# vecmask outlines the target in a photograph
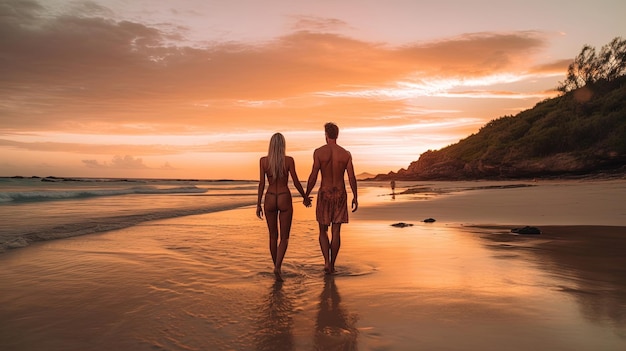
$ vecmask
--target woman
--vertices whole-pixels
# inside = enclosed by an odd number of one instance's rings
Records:
[[[286,145],[284,136],[280,133],[275,133],[271,138],[267,156],[260,158],[260,175],[258,191],[258,199],[256,213],[258,218],[263,219],[263,210],[261,206],[261,202],[265,185],[266,176],[269,184],[265,195],[264,208],[266,220],[269,231],[269,243],[272,259],[274,263],[274,273],[277,279],[282,281],[281,270],[282,262],[287,249],[293,214],[292,196],[288,184],[289,175],[291,175],[294,185],[304,200],[306,207],[310,206],[310,199],[305,198],[305,194],[296,172],[294,158],[285,155]],[[280,234],[280,244],[277,243]]]

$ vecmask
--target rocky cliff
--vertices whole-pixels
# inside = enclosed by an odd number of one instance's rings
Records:
[[[430,150],[422,154],[405,169],[375,176],[375,180],[436,180],[493,179],[592,175],[602,172],[626,174],[626,75],[612,82],[598,82],[555,98],[538,103],[535,107],[513,116],[504,116],[489,122],[476,133],[454,144],[439,150]]]

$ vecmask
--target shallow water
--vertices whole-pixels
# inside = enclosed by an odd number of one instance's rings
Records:
[[[4,350],[256,350],[413,350],[417,348],[433,350],[525,350],[532,348],[559,350],[622,350],[626,345],[626,297],[612,290],[626,288],[614,275],[586,276],[584,268],[549,260],[549,255],[496,239],[498,234],[441,223],[423,224],[396,229],[381,221],[359,220],[344,226],[342,247],[337,266],[339,273],[332,277],[323,276],[313,210],[298,207],[284,268],[285,283],[275,283],[267,245],[266,224],[254,217],[254,208],[250,208],[150,222],[111,232],[39,243],[0,255],[0,322],[0,342]],[[601,286],[601,289],[585,289],[585,285]],[[586,262],[603,259],[599,257],[587,257]]]
[[[385,187],[374,186],[361,189],[361,208],[342,229],[342,247],[337,263],[338,275],[324,276],[314,211],[296,203],[292,235],[283,267],[285,283],[275,283],[264,221],[256,219],[253,207],[154,221],[143,221],[127,228],[59,240],[41,242],[0,254],[0,341],[3,350],[416,350],[529,350],[623,350],[626,346],[626,281],[622,255],[626,241],[617,241],[613,248],[594,246],[600,236],[590,231],[590,245],[576,246],[583,250],[554,254],[560,244],[546,237],[524,238],[493,229],[472,227],[449,221],[439,214],[435,223],[422,223],[416,219],[430,216],[437,206],[430,207],[421,199],[392,198]],[[418,212],[385,214],[395,204],[414,200]],[[413,226],[402,228],[391,227],[388,218],[410,221]],[[371,205],[386,202],[383,208]]]
[[[0,178],[0,252],[7,248],[25,247],[32,242],[95,233],[132,226],[146,221],[219,211],[256,203],[257,182],[248,181],[191,181],[123,179],[75,179],[63,181],[45,182],[35,178],[22,179]]]

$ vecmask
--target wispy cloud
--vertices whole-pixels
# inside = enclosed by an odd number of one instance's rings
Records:
[[[142,0],[137,2],[36,0],[0,0],[0,149],[4,163],[23,164],[32,156],[31,166],[53,158],[67,165],[95,171],[121,169],[178,171],[184,175],[184,164],[197,166],[197,156],[214,164],[218,160],[235,164],[265,152],[270,135],[279,130],[287,136],[290,152],[306,154],[324,138],[320,131],[323,122],[336,121],[342,128],[342,140],[355,148],[355,159],[372,158],[371,163],[395,160],[396,164],[407,164],[427,149],[447,145],[473,132],[488,120],[526,108],[555,94],[548,86],[564,75],[570,60],[548,54],[556,34],[550,25],[529,26],[538,30],[504,31],[500,28],[528,28],[521,24],[502,26],[475,25],[477,16],[449,14],[460,22],[429,34],[415,28],[435,28],[436,19],[424,18],[424,25],[401,31],[396,29],[396,18],[406,25],[415,19],[388,5],[347,12],[356,2],[330,9],[286,1],[268,17],[256,13],[259,8],[273,9],[252,0],[244,10],[227,2],[193,1],[174,5]],[[441,13],[441,4],[420,7],[423,15]],[[378,9],[387,17],[378,24],[367,22]],[[258,31],[270,25],[273,29],[258,35],[249,31],[250,20]],[[415,12],[417,4],[394,4]],[[463,17],[473,18],[471,27],[462,26]],[[399,36],[387,41],[383,32]],[[204,28],[210,35],[200,35],[197,28]]]
[[[83,128],[91,131],[112,128],[121,133],[141,132],[127,128],[129,123],[159,125],[170,130],[185,130],[184,124],[208,129],[216,124],[229,128],[245,123],[256,124],[269,115],[279,123],[291,119],[296,112],[306,121],[310,106],[282,105],[276,101],[305,102],[307,97],[344,96],[361,99],[367,104],[382,97],[398,100],[388,113],[399,109],[404,100],[430,94],[457,96],[451,89],[496,76],[522,79],[563,65],[563,61],[535,68],[531,57],[545,46],[546,34],[534,31],[469,33],[448,39],[396,47],[353,39],[330,32],[334,28],[347,26],[341,20],[302,16],[297,19],[296,31],[271,41],[256,44],[225,42],[199,48],[171,45],[174,34],[144,24],[106,19],[107,9],[100,5],[85,3],[62,15],[52,16],[34,1],[5,1],[1,19],[3,56],[0,112],[7,118],[2,128],[6,130]],[[343,111],[337,100],[329,99],[315,104],[334,107],[339,113]],[[491,94],[479,94],[474,97],[503,96],[498,92]],[[127,123],[107,126],[113,120]],[[261,106],[269,108],[262,111],[253,109]]]
[[[332,32],[342,30],[350,27],[348,23],[340,19],[334,18],[325,18],[316,16],[306,15],[290,16],[293,21],[291,28],[294,31],[303,31],[326,32]]]
[[[117,155],[112,159],[110,163],[101,163],[96,160],[82,160],[84,165],[89,168],[97,168],[102,169],[106,168],[119,169],[145,169],[150,168],[143,163],[143,159],[134,157],[129,155],[121,156]]]

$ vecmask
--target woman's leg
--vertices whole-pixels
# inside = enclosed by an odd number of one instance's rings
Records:
[[[267,193],[265,197],[265,202],[264,211],[269,233],[269,247],[272,259],[275,267],[276,265],[277,255],[278,237],[279,233],[278,224],[278,208],[276,207],[276,203],[275,194]]]
[[[278,202],[280,211],[279,212],[280,238],[280,242],[278,245],[274,272],[278,279],[282,279],[281,272],[282,263],[287,250],[288,246],[293,215],[293,207],[291,195],[290,193],[282,193],[278,195]]]

